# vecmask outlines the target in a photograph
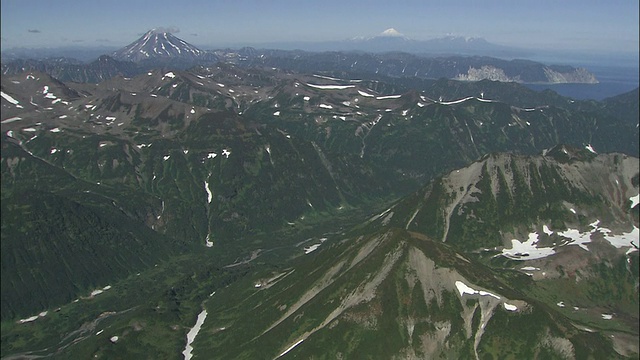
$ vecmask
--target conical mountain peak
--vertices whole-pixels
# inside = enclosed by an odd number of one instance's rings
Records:
[[[113,57],[119,60],[138,62],[148,60],[167,58],[175,58],[194,59],[204,55],[203,51],[170,33],[165,29],[159,28],[155,28],[148,31],[136,41],[113,53]]]

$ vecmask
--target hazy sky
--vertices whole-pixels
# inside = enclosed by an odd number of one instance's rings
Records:
[[[101,0],[1,0],[1,24],[2,48],[23,47],[95,46],[100,45],[119,47],[132,42],[148,29],[163,27],[170,29],[177,36],[205,49],[214,46],[256,44],[272,42],[341,40],[361,36],[375,36],[391,26],[412,39],[425,40],[449,34],[480,37],[494,43],[531,48],[638,52],[639,0],[439,0],[393,0],[379,1],[319,0],[315,1],[293,0],[153,0]]]

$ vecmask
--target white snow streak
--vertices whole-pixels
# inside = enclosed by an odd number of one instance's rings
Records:
[[[389,95],[387,96],[382,96],[376,97],[377,100],[394,99],[400,98],[403,95]]]
[[[341,90],[349,88],[353,88],[356,86],[354,85],[321,85],[308,83],[307,86],[314,88],[326,90]]]
[[[375,97],[375,95],[370,94],[360,90],[358,90],[358,92],[361,96],[368,97]]]
[[[295,343],[279,355],[277,358],[279,358],[283,356],[294,348],[305,340],[304,338]]]
[[[185,360],[191,360],[192,356],[193,347],[191,345],[195,339],[203,324],[205,320],[208,312],[204,310],[198,315],[196,323],[192,329],[187,333],[187,343],[185,348],[182,353]]]
[[[479,291],[472,288],[460,281],[455,281],[455,285],[460,293],[460,296],[462,296],[466,293],[471,295],[478,294],[482,296],[490,296],[495,298],[499,300],[501,298],[500,297],[492,293],[481,290]]]
[[[209,190],[209,185],[207,181],[204,181],[205,191],[206,189],[207,195],[208,203],[211,203],[212,201],[213,195],[210,189]]]
[[[449,102],[438,102],[441,104],[445,105],[449,105],[461,103],[471,99],[474,99],[474,97],[468,97],[466,98],[465,98]]]
[[[15,99],[9,95],[5,93],[0,91],[0,94],[2,97],[3,98],[9,102],[15,105],[19,104],[19,101]]]
[[[22,118],[20,117],[12,117],[7,119],[6,119],[0,122],[2,124],[10,123],[16,121],[22,120]]]

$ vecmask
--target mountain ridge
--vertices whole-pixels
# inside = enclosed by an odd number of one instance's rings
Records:
[[[339,356],[467,357],[572,358],[637,356],[637,253],[628,242],[609,240],[638,227],[638,169],[637,97],[632,93],[602,102],[574,101],[550,92],[536,93],[512,83],[409,79],[344,72],[296,72],[275,67],[249,67],[224,63],[181,70],[162,66],[131,76],[118,75],[97,84],[62,82],[44,73],[28,71],[2,77],[2,247],[3,285],[42,295],[25,302],[2,288],[2,356],[47,355],[64,358],[177,357],[198,317],[203,334],[191,344],[196,355],[218,354],[222,357]],[[67,274],[48,281],[38,263],[56,264],[66,258]],[[23,256],[36,246],[43,261]],[[67,289],[61,298],[50,296],[56,288]],[[246,49],[247,56],[259,57],[262,52]],[[104,276],[85,276],[87,268]]]
[[[516,59],[508,61],[484,56],[444,56],[428,57],[406,53],[404,49],[388,49],[386,53],[330,52],[315,53],[296,51],[243,49],[237,50],[224,49],[212,51],[203,51],[167,32],[150,30],[137,40],[110,55],[117,61],[103,56],[86,66],[74,60],[56,58],[37,61],[16,59],[2,64],[4,74],[13,74],[23,71],[36,70],[46,72],[64,81],[98,82],[119,74],[138,74],[150,69],[163,66],[184,69],[200,65],[207,65],[222,61],[250,67],[265,66],[304,72],[315,71],[336,72],[340,71],[365,72],[397,77],[414,77],[432,79],[444,77],[467,81],[476,81],[485,79],[511,82],[534,83],[597,83],[595,76],[585,69],[568,66],[546,65],[536,62]],[[363,42],[381,40],[388,45],[397,42],[408,43],[414,41],[397,36],[380,36]],[[467,44],[485,43],[479,40],[455,40]]]

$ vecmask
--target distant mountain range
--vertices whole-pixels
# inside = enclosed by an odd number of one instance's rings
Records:
[[[415,40],[405,36],[393,28],[389,28],[377,36],[369,37],[361,37],[340,41],[289,44],[287,48],[295,48],[310,51],[361,51],[378,53],[391,52],[403,52],[434,56],[464,55],[465,56],[487,56],[509,58],[525,58],[532,52],[514,47],[493,44],[482,38],[457,36],[452,35],[426,40]]]
[[[13,60],[2,64],[2,74],[13,74],[26,70],[43,71],[63,81],[98,82],[118,74],[129,76],[160,66],[184,69],[194,66],[212,64],[220,61],[234,63],[241,66],[264,66],[304,72],[319,71],[339,73],[344,71],[399,77],[413,77],[429,79],[449,78],[465,81],[477,81],[485,79],[506,82],[539,83],[597,83],[595,76],[585,69],[568,66],[547,65],[527,60],[503,60],[491,57],[467,56],[425,57],[402,52],[390,52],[381,54],[354,52],[325,52],[319,53],[248,48],[233,50],[204,51],[168,33],[151,30],[129,45],[111,54],[111,58],[104,56],[86,65],[76,61],[57,58],[41,60]],[[387,43],[389,50],[398,44],[419,44],[397,35],[390,29],[385,36],[353,41],[360,44],[370,44]],[[434,42],[445,44],[459,43],[472,48],[479,44],[486,44],[484,40],[451,38]]]

